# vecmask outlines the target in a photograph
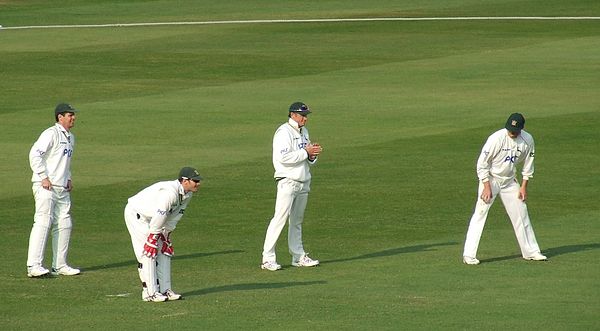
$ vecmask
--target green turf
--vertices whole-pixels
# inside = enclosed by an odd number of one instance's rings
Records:
[[[0,303],[3,329],[106,329],[145,330],[149,328],[232,330],[324,329],[343,330],[600,330],[599,234],[600,140],[600,21],[484,21],[370,22],[142,27],[127,28],[0,30],[0,148],[5,151],[0,166],[0,208],[4,213],[4,255],[0,277],[4,296]],[[0,24],[7,26],[135,22],[412,16],[600,16],[600,5],[595,1],[290,1],[176,1],[13,1],[0,1]],[[69,260],[84,271],[81,276],[29,280],[24,273],[33,207],[26,154],[36,137],[53,122],[52,108],[60,101],[69,101],[80,110],[74,131],[78,141],[73,163],[75,224]],[[539,243],[550,261],[541,263],[522,261],[511,226],[499,202],[492,210],[479,248],[480,267],[461,264],[462,243],[476,194],[475,160],[484,141],[514,110],[526,114],[528,130],[536,137],[536,173],[529,190],[529,208]],[[319,268],[298,270],[290,267],[284,234],[277,249],[284,270],[274,273],[258,269],[264,232],[273,211],[275,189],[270,160],[271,135],[286,118],[287,105],[301,99],[315,109],[308,122],[312,138],[324,145],[324,152],[315,168],[304,233],[306,249],[323,262]],[[138,278],[122,213],[126,199],[154,181],[171,179],[184,164],[198,167],[206,180],[174,235],[173,282],[187,300],[162,304],[142,303],[139,297]]]

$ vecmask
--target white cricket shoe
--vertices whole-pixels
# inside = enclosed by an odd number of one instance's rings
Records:
[[[170,289],[169,289],[162,293],[162,294],[167,297],[168,301],[173,301],[178,300],[182,298],[182,295],[176,293]]]
[[[463,257],[463,263],[469,265],[476,265],[480,264],[480,261],[477,259],[472,257],[464,256]]]
[[[27,269],[27,275],[29,278],[40,277],[47,275],[50,271],[40,265],[36,265],[38,266],[28,266]]]
[[[299,260],[295,261],[293,259],[292,264],[292,266],[301,267],[309,267],[318,266],[320,262],[318,261],[320,260],[315,260],[311,259],[308,255],[308,253],[305,253],[305,254],[301,256]]]
[[[265,270],[274,271],[280,270],[282,267],[277,262],[273,261],[266,261],[261,264],[261,269]]]
[[[70,276],[77,275],[81,273],[80,269],[69,267],[71,266],[66,265],[58,269],[52,268],[52,275],[58,276],[59,275]]]
[[[539,252],[537,252],[532,255],[533,256],[525,257],[524,258],[525,260],[542,261],[546,261],[547,259],[547,257],[543,255]]]
[[[159,292],[155,292],[154,294],[150,295],[148,295],[146,290],[144,289],[142,292],[142,300],[148,302],[163,302],[168,300],[168,297]]]

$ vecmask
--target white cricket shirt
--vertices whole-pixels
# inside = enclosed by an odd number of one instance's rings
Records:
[[[479,179],[484,182],[490,179],[490,176],[504,183],[515,179],[517,167],[518,164],[523,163],[522,176],[525,181],[534,176],[534,162],[535,150],[533,137],[527,132],[522,130],[520,135],[515,138],[508,137],[508,131],[503,128],[493,133],[487,140],[483,147],[477,162],[477,174]]]
[[[287,178],[301,182],[305,182],[311,180],[310,166],[314,164],[317,160],[309,161],[308,154],[304,148],[310,144],[309,134],[306,127],[299,128],[297,123],[290,118],[287,123],[282,124],[275,132],[273,140],[273,155],[272,160],[275,171],[274,178]]]
[[[75,136],[57,122],[55,125],[42,132],[38,139],[33,145],[29,154],[29,162],[33,173],[32,178],[32,182],[40,182],[47,177],[53,185],[58,186],[66,187],[68,182],[71,178],[70,166],[75,144]]]
[[[170,232],[174,230],[178,222],[182,217],[187,206],[193,195],[193,192],[184,193],[183,187],[177,179],[170,181],[162,181],[154,184],[144,189],[128,199],[128,207],[132,209],[139,215],[141,220],[149,224],[150,233]]]

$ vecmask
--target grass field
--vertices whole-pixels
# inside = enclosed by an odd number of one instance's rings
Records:
[[[3,213],[3,247],[0,314],[4,330],[112,329],[117,330],[177,329],[186,330],[600,330],[600,205],[597,194],[600,188],[600,20],[466,20],[444,21],[342,22],[281,24],[230,24],[112,28],[0,29],[0,148],[5,151],[0,164],[0,209]],[[6,27],[42,25],[274,19],[493,16],[600,16],[599,1],[468,0],[400,1],[151,1],[0,1],[0,24]],[[75,223],[68,260],[84,272],[78,277],[26,278],[27,243],[34,213],[27,156],[31,144],[53,121],[53,107],[64,100],[80,109],[74,130],[78,142],[73,163],[73,214]],[[499,201],[492,210],[479,249],[480,266],[461,264],[462,243],[478,189],[474,163],[485,140],[513,112],[522,112],[527,118],[526,129],[536,137],[536,173],[529,190],[529,208],[536,234],[548,263],[521,260],[512,229]],[[285,269],[276,273],[259,270],[264,232],[273,211],[275,192],[270,158],[272,133],[287,117],[287,106],[300,99],[314,110],[308,122],[312,137],[325,147],[315,169],[304,229],[305,248],[323,264],[311,269],[291,268],[285,234],[279,239],[278,256]],[[186,300],[157,304],[141,302],[135,261],[122,213],[127,198],[155,181],[174,179],[180,166],[198,166],[206,181],[174,234],[173,284]],[[46,268],[52,259],[48,242]]]

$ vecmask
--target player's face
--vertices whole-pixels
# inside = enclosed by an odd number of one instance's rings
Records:
[[[306,123],[308,118],[307,119],[307,115],[305,115],[293,112],[292,115],[291,114],[293,120],[297,122],[299,127],[303,127]]]
[[[517,138],[520,134],[522,132],[518,131],[508,131],[508,133],[509,137],[513,138]]]
[[[74,125],[76,117],[75,113],[67,112],[68,113],[60,114],[58,116],[58,121],[65,129],[70,130]]]
[[[196,192],[198,191],[201,184],[201,181],[197,181],[192,179],[185,179],[182,181],[182,185],[184,189],[185,193],[190,192],[190,191],[195,193]]]

